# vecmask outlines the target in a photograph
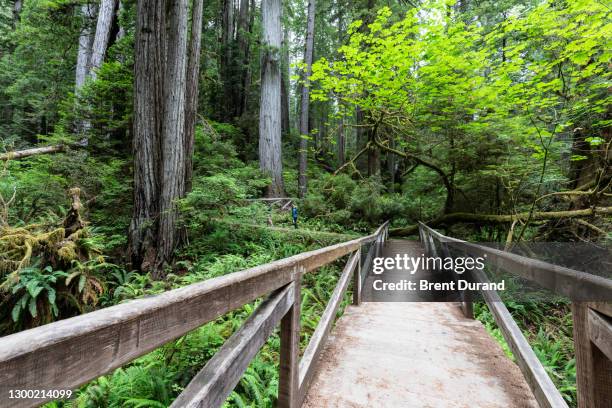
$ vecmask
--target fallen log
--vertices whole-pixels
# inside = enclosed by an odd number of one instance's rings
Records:
[[[0,160],[2,161],[18,159],[43,154],[48,154],[61,152],[65,151],[66,145],[61,144],[57,145],[48,146],[33,148],[10,152],[0,154]]]
[[[529,212],[513,214],[504,214],[500,215],[492,214],[481,214],[460,212],[443,215],[425,223],[431,227],[436,227],[441,225],[459,222],[492,223],[511,223],[518,220],[523,221],[529,219]],[[582,217],[586,217],[596,215],[612,214],[612,207],[594,207],[590,208],[577,210],[544,212],[534,212],[531,217],[532,221]],[[389,234],[393,236],[403,236],[414,235],[418,233],[418,225],[411,225],[411,226],[400,228],[389,229]]]

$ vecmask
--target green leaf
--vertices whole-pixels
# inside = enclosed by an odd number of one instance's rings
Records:
[[[37,317],[37,303],[35,298],[31,298],[29,304],[28,308],[30,313],[33,318]]]
[[[79,279],[78,291],[81,292],[83,291],[86,281],[86,277],[85,275],[81,275]]]
[[[592,146],[598,146],[604,143],[604,139],[600,137],[589,137],[584,140],[586,141]]]
[[[12,310],[12,313],[11,313],[13,321],[16,322],[18,321],[21,310],[20,303],[18,302],[19,303],[15,304]]]
[[[47,288],[47,297],[51,305],[55,305],[56,297],[56,293],[55,289],[51,288]]]
[[[80,273],[80,271],[76,271],[67,276],[65,283],[66,286],[70,285],[70,283],[74,277],[78,276]]]
[[[30,281],[26,286],[26,288],[28,292],[32,298],[36,298],[43,288],[42,286],[38,286],[40,282],[36,281]]]

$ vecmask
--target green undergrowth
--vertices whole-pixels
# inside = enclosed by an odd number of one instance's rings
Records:
[[[262,298],[225,315],[154,351],[82,387],[72,401],[49,403],[46,407],[168,407],[195,375],[241,325],[255,309]],[[343,241],[343,237],[332,234],[313,234],[299,229],[290,234],[280,231],[222,222],[208,224],[193,232],[191,244],[181,252],[177,266],[164,282],[152,281],[149,276],[119,271],[114,278],[117,284],[108,300],[109,304],[149,295],[230,273]],[[278,368],[280,341],[277,329],[253,360],[224,406],[229,407],[272,407],[276,402],[278,386]],[[302,284],[301,340],[300,344],[302,353],[316,327],[329,298],[336,284],[345,258],[304,276]],[[340,314],[349,300],[349,292],[342,303]]]

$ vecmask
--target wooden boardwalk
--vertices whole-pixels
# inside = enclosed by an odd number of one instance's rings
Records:
[[[487,263],[571,299],[579,408],[612,407],[612,280],[447,237],[420,222],[419,226],[420,242],[388,239],[388,222],[384,223],[372,234],[197,283],[6,336],[0,339],[0,408],[31,408],[55,398],[53,393],[10,399],[12,390],[73,390],[256,299],[266,298],[202,368],[172,404],[172,408],[221,407],[267,339],[280,327],[278,408],[371,407],[375,408],[432,407],[530,407],[567,408],[567,405],[496,291],[480,291],[518,364],[511,362],[479,322],[472,319],[472,296],[465,291],[430,291],[373,293],[369,288],[379,278],[389,284],[405,279],[444,282],[457,279],[454,270],[420,271],[413,276],[398,268],[373,277],[376,257],[450,255],[450,246],[472,256],[488,255]],[[304,275],[348,256],[345,266],[304,351],[300,356],[301,283]],[[353,303],[333,327],[338,310],[352,281]],[[483,284],[489,281],[482,268],[470,272],[469,280]]]
[[[405,294],[405,300],[398,297],[389,302],[366,302],[358,306],[349,306],[334,328],[319,361],[318,368],[303,405],[309,408],[330,407],[393,407],[485,407],[489,408],[532,407],[538,406],[518,366],[506,357],[500,346],[486,331],[480,322],[464,317],[457,302],[420,302],[422,294]],[[424,250],[417,242],[390,240],[383,250],[383,256],[391,256],[408,250],[410,255],[419,256]],[[399,271],[391,271],[387,279],[398,279]],[[363,290],[367,291],[372,279],[368,275]],[[421,279],[424,274],[415,274],[414,279]]]

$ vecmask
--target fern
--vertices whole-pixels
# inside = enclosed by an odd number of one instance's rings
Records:
[[[138,398],[132,398],[125,401],[126,406],[129,406],[133,408],[142,408],[146,407],[159,408],[167,408],[167,405],[161,403],[157,401],[153,400]]]

